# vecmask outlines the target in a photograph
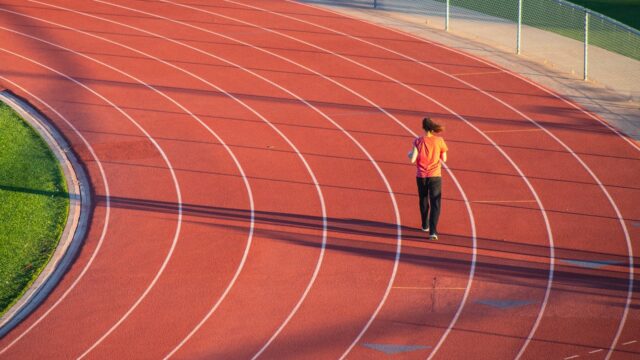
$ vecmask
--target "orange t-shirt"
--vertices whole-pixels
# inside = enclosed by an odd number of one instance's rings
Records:
[[[418,152],[418,156],[416,161],[417,169],[417,177],[423,178],[430,177],[441,177],[441,154],[448,151],[448,149],[442,137],[434,135],[430,137],[426,136],[416,138],[414,141],[414,145]]]

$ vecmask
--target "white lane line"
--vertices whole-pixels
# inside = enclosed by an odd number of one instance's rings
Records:
[[[170,97],[151,86],[128,74],[116,68],[88,56],[38,38],[9,29],[2,28],[8,31],[43,42],[81,56],[98,63],[124,75],[136,81],[166,98],[178,106],[186,113],[190,115],[206,128],[227,150],[233,159],[241,173],[247,189],[249,196],[251,211],[251,222],[246,249],[242,261],[243,264],[250,247],[254,226],[254,204],[251,189],[248,180],[237,159],[226,143],[201,120],[194,115],[190,111]],[[182,217],[182,200],[179,192],[178,200],[179,222],[172,246],[156,276],[142,295],[123,317],[101,338],[89,349],[85,353],[80,356],[80,358],[84,357],[90,351],[101,342],[123,322],[135,309],[152,289],[166,267],[176,246]],[[0,11],[10,12],[16,15],[27,17],[40,21],[66,28],[70,30],[79,31],[69,27],[4,9],[0,9]],[[177,179],[171,165],[163,152],[161,153],[169,166],[174,181],[177,186]],[[145,135],[150,136],[134,120],[130,118],[132,122],[142,130]],[[162,151],[154,139],[149,139]],[[124,115],[125,112],[118,108]]]
[[[401,238],[401,224],[398,206],[392,189],[384,174],[368,151],[349,133],[331,118],[317,108],[287,89],[271,81],[256,73],[227,60],[188,45],[181,42],[166,38],[148,31],[135,28],[136,30],[144,32],[184,46],[227,63],[233,66],[243,70],[275,86],[289,94],[317,112],[339,129],[354,142],[369,159],[376,169],[384,182],[393,204],[396,217],[398,246],[396,256],[399,260]],[[306,298],[312,287],[319,273],[323,258],[326,242],[326,236],[323,235],[323,241],[322,252],[311,280],[302,296],[294,307],[292,311],[281,325],[267,342],[254,356],[255,359],[260,356],[283,330],[297,312]],[[188,24],[143,11],[122,6],[102,1],[94,0],[98,2],[130,10],[185,25],[189,25]],[[200,328],[198,327],[191,332],[179,345],[168,354],[166,358],[171,356]],[[208,316],[202,320],[202,325],[208,318]],[[253,45],[244,43],[245,45],[253,47]],[[239,40],[231,38],[234,41],[239,42]],[[326,235],[326,220],[325,222],[325,235]],[[310,166],[307,165],[310,172]],[[397,269],[397,261],[395,265]],[[129,27],[131,26],[120,24]]]
[[[283,138],[296,153],[305,166],[316,188],[320,202],[323,221],[322,244],[318,260],[313,274],[311,280],[298,304],[295,308],[296,311],[300,306],[310,290],[318,274],[325,254],[327,234],[327,218],[325,201],[319,184],[315,175],[305,158],[289,138],[267,119],[254,109],[245,103],[232,96],[221,88],[198,76],[180,67],[174,65],[144,52],[129,47],[120,43],[96,36],[96,38],[118,45],[172,67],[205,83],[218,91],[226,94],[259,117]],[[200,328],[210,317],[220,305],[230,291],[244,266],[244,257],[233,279],[216,303],[194,328],[165,358],[169,358],[183,346]],[[129,28],[191,48],[194,48],[185,44],[139,28],[100,17],[66,8],[37,1],[32,1],[40,4],[45,5],[97,19]],[[206,53],[206,54],[234,65],[236,65],[216,56]],[[138,10],[121,7],[134,11]],[[310,104],[305,101],[303,102],[309,106]],[[318,108],[311,107],[319,112]],[[249,72],[257,76],[257,73]],[[150,15],[154,14],[144,13]]]
[[[629,265],[629,278],[627,298],[622,318],[606,359],[610,358],[618,341],[627,318],[633,290],[633,251],[628,230],[620,212],[615,202],[600,180],[576,153],[556,136],[537,122],[506,102],[487,92],[463,80],[423,62],[406,55],[357,37],[328,28],[319,25],[282,14],[277,15],[289,18],[321,28],[328,31],[342,35],[387,51],[397,55],[445,75],[483,94],[505,106],[535,125],[563,146],[585,169],[599,186],[608,199],[610,203],[615,211],[625,235],[628,253]],[[553,244],[551,244],[552,250],[550,255],[551,259],[551,266],[549,282],[540,314],[525,343],[516,357],[517,360],[524,352],[536,331],[546,308],[553,277],[553,265],[555,262],[553,248]],[[618,132],[607,124],[602,122],[614,132],[640,150],[634,143],[632,143]],[[311,5],[300,3],[295,3],[312,8],[318,8]],[[410,37],[429,43],[432,43],[414,36]],[[234,1],[226,0],[225,1],[243,5]],[[339,14],[330,10],[322,9],[326,11]],[[396,33],[403,33],[395,30]],[[483,63],[489,64],[485,60]],[[592,116],[593,119],[600,120]],[[571,105],[578,109],[575,105]],[[589,115],[586,111],[582,111]]]
[[[364,335],[367,330],[370,326],[386,301],[391,290],[396,275],[401,253],[401,240],[399,239],[393,271],[387,288],[380,303],[363,329],[349,348],[342,356],[343,359]],[[255,49],[269,53],[291,63],[295,64],[328,80],[353,94],[367,102],[392,119],[399,125],[414,136],[418,136],[412,130],[407,127],[391,114],[360,94],[338,82],[319,73],[292,61],[286,58],[251,45]],[[475,221],[467,197],[454,174],[445,164],[445,170],[448,171],[454,182],[459,189],[464,200],[472,223],[473,252],[469,283],[471,283],[475,272],[477,245],[475,226]],[[182,4],[178,4],[168,1],[160,0],[164,2],[191,9],[234,20],[242,23],[246,22],[197,8]],[[466,291],[464,296],[465,302],[470,291]],[[259,27],[260,29],[272,32],[274,31],[268,29]],[[280,35],[286,36],[280,33],[274,32]],[[254,24],[246,23],[254,26]]]
[[[622,344],[623,345],[629,345],[637,342],[637,340],[631,340],[633,341],[629,341]]]
[[[157,275],[153,280],[151,285],[145,293],[146,294],[155,283],[168,261],[177,243],[180,232],[182,220],[182,201],[180,189],[178,181],[171,163],[159,144],[156,141],[146,130],[127,113],[101,94],[69,76],[52,68],[28,58],[4,49],[0,50],[7,52],[43,67],[79,85],[97,96],[109,104],[134,124],[154,145],[163,158],[168,167],[172,177],[176,192],[178,207],[178,213],[176,229],[172,240],[172,244],[168,254]],[[5,28],[0,26],[0,29],[30,38],[56,47],[63,48],[63,47],[35,37],[13,30]],[[0,11],[13,13],[17,15],[21,14],[0,8]],[[15,340],[11,345],[15,344]],[[24,336],[25,332],[20,337]]]
[[[451,109],[443,104],[416,89],[389,76],[356,61],[321,47],[282,33],[268,29],[264,30],[278,34],[328,53],[368,70],[400,85],[422,97],[438,105],[464,122],[469,126],[475,130],[494,146],[517,171],[532,193],[538,204],[545,223],[550,245],[550,265],[549,276],[543,304],[543,308],[546,306],[553,278],[555,259],[555,255],[554,244],[549,222],[545,209],[537,193],[528,179],[521,170],[502,148],[495,143],[487,134],[483,132],[465,118],[456,113]],[[273,12],[259,7],[228,0],[224,0],[227,2],[251,8],[304,23],[344,36],[356,39],[363,42],[370,43],[345,33],[344,33],[291,16]],[[429,358],[432,358],[440,348],[456,323],[466,303],[467,298],[466,294],[453,320],[438,343],[434,348]],[[356,343],[354,343],[342,357],[346,356]],[[310,5],[303,4],[305,7]]]
[[[574,356],[566,357],[565,356],[564,360],[568,360],[580,357],[580,355],[572,355]]]
[[[591,351],[590,350],[589,354],[593,354],[603,351],[603,349],[599,349]]]
[[[103,244],[104,240],[106,236],[110,219],[110,191],[105,171],[99,158],[91,145],[78,129],[68,119],[49,104],[37,96],[18,84],[4,77],[0,76],[0,80],[3,80],[6,84],[10,84],[14,87],[19,89],[45,106],[66,123],[81,140],[85,145],[94,159],[97,166],[104,185],[105,199],[105,215],[103,227],[97,244],[91,256],[78,276],[64,292],[60,298],[42,315],[22,333],[0,351],[0,356],[4,353],[36,326],[52,311],[61,303],[80,281],[88,270],[99,253]],[[0,48],[1,52],[6,50]]]
[[[350,15],[342,13],[326,8],[322,8],[304,3],[300,3],[290,0],[286,1],[324,11],[370,25],[374,26],[421,41],[471,59],[475,60],[492,68],[494,68],[528,83],[533,86],[565,103],[600,123],[621,138],[638,151],[640,151],[640,145],[634,140],[621,133],[614,127],[609,124],[598,116],[589,112],[573,102],[567,99],[563,96],[511,70],[499,65],[490,62],[477,56],[465,52],[413,34],[396,29],[387,26],[366,21]]]

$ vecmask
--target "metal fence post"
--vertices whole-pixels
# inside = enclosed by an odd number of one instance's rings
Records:
[[[584,69],[583,71],[584,75],[583,80],[587,81],[588,77],[588,57],[589,27],[589,12],[585,10],[585,25],[584,32],[585,30],[584,39]]]
[[[517,36],[516,53],[519,55],[521,52],[521,41],[522,21],[522,10],[523,0],[518,0],[518,17],[517,32]]]
[[[446,4],[445,19],[445,31],[449,31],[449,27],[450,11],[450,0],[446,0]]]
[[[377,0],[374,0],[373,5],[374,8],[377,8]]]

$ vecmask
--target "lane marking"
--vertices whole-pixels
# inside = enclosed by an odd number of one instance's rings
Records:
[[[460,82],[477,91],[495,100],[545,131],[551,137],[564,147],[585,169],[589,173],[599,186],[607,198],[614,209],[618,218],[625,236],[629,260],[629,276],[627,296],[624,311],[615,336],[606,358],[610,358],[615,348],[627,319],[632,296],[634,279],[633,250],[628,230],[621,214],[615,202],[600,180],[576,153],[556,136],[537,122],[506,102],[468,82],[411,57],[351,35],[341,33],[343,35],[385,50],[422,65]],[[542,308],[538,318],[526,340],[522,347],[516,356],[516,360],[520,358],[531,341],[539,326],[542,316],[546,310],[546,307],[551,289],[551,283],[553,279],[554,253],[552,245],[551,250],[550,276]],[[627,138],[623,136],[616,130],[605,122],[592,115],[565,100],[565,102],[582,111],[586,114],[599,121],[630,144],[640,151],[640,147]],[[396,30],[388,29],[397,33],[406,35],[424,42],[436,45],[442,48],[452,50],[436,43],[429,42],[414,35],[406,34]],[[308,4],[299,3],[299,5],[305,6],[316,9],[319,8]],[[335,33],[340,33],[340,32],[324,27],[315,25]],[[473,59],[474,57],[470,56],[459,51],[454,51]],[[321,9],[331,13],[340,14],[334,11]],[[484,61],[480,61],[493,67],[499,68]],[[515,76],[524,79],[524,77],[511,73]],[[545,90],[542,86],[537,85],[538,88]],[[431,357],[438,350],[437,346]],[[526,80],[528,83],[533,84],[531,80]],[[562,98],[556,95],[556,97],[562,100]],[[299,21],[309,23],[300,19]],[[229,0],[225,1],[236,3]],[[289,3],[293,0],[287,0]],[[551,91],[546,92],[553,94]],[[505,72],[510,73],[506,69]]]
[[[105,215],[103,227],[97,244],[91,256],[78,276],[64,292],[60,298],[42,315],[22,333],[0,351],[0,356],[4,353],[20,340],[37,325],[60,304],[82,279],[94,261],[101,249],[108,230],[108,226],[110,222],[110,214],[111,210],[110,201],[111,196],[106,174],[102,164],[99,158],[91,145],[81,132],[64,116],[48,103],[16,83],[0,75],[0,79],[14,86],[38,101],[50,110],[66,123],[76,134],[83,142],[94,159],[99,170],[100,175],[102,179],[105,193]],[[5,51],[1,47],[0,50]]]
[[[365,148],[346,131],[329,117],[318,109],[290,91],[271,81],[245,68],[226,60],[185,44],[128,25],[90,15],[86,15],[124,26],[135,29],[142,32],[154,35],[190,48],[228,63],[248,72],[268,82],[295,97],[308,106],[315,110],[341,130],[358,145],[363,152],[367,155],[374,166],[378,171],[387,188],[393,204],[396,215],[398,238],[399,246],[401,242],[401,229],[399,212],[393,191],[383,173],[375,161]],[[272,337],[265,347],[255,357],[259,356],[264,349],[268,346],[288,323],[300,307],[311,289],[319,272],[323,257],[326,244],[326,212],[324,209],[324,201],[322,201],[323,205],[323,216],[325,228],[323,236],[323,243],[322,252],[311,280],[301,299],[285,321]],[[95,0],[98,2],[158,17],[163,18],[163,17],[153,14],[102,1]],[[172,356],[191,336],[187,336],[166,358]],[[284,137],[285,136],[265,119],[264,120]],[[302,157],[293,144],[285,138],[298,153]],[[303,157],[303,161],[311,173],[310,168]],[[200,323],[202,324],[209,318],[207,317]],[[317,186],[317,182],[312,174],[314,181]],[[190,335],[194,334],[197,329],[195,329]],[[400,248],[398,248],[398,256],[399,258]]]
[[[394,263],[394,267],[391,279],[382,301],[376,310],[373,317],[372,317],[367,326],[368,327],[382,307],[390,291],[392,282],[395,278],[395,274],[397,273],[397,269],[401,252],[401,239],[400,230],[399,213],[394,198],[394,206],[398,219],[397,224],[398,222],[398,242],[395,261]],[[386,114],[399,123],[397,119],[383,109],[378,106],[354,91],[334,81],[334,82],[352,93],[357,96],[368,102],[379,109],[382,112]],[[458,181],[452,173],[449,173],[456,184],[460,189],[464,199],[466,199],[466,196],[463,191],[462,191]],[[473,226],[474,251],[476,247],[475,234],[475,226]],[[382,173],[377,164],[374,164],[379,172]],[[282,328],[278,330],[278,331],[270,341],[272,341]],[[269,341],[261,351],[263,351],[270,343]],[[388,188],[390,187],[385,178],[385,182]],[[467,202],[467,208],[470,212],[470,208]],[[254,358],[261,354],[261,352],[255,355]],[[328,80],[332,80],[324,76],[322,76]],[[352,138],[350,134],[346,133],[350,138]],[[360,337],[364,334],[364,330],[360,336]],[[475,255],[474,257],[474,265],[475,263]],[[472,215],[469,216],[473,219]],[[250,46],[254,48],[256,46]],[[188,6],[180,5],[186,7]],[[190,26],[192,25],[184,24]],[[355,343],[352,345],[355,346]],[[444,167],[448,170],[448,168]],[[392,192],[389,193],[392,194]]]
[[[150,140],[160,151],[168,166],[177,188],[178,196],[178,224],[175,237],[169,252],[156,276],[149,286],[138,300],[112,328],[88,350],[77,359],[80,359],[83,357],[102,341],[122,323],[135,309],[147,295],[155,285],[168,263],[177,244],[182,218],[182,200],[176,176],[167,157],[154,139],[136,122],[125,112],[121,109],[96,92],[95,94],[114,106],[114,107],[133,122]],[[2,27],[0,28],[50,45],[65,50],[93,61],[122,74],[136,81],[159,94],[172,102],[207,128],[227,150],[237,165],[245,181],[245,185],[249,194],[251,210],[251,223],[248,243],[243,260],[245,260],[252,237],[253,233],[255,216],[252,193],[246,176],[235,156],[228,147],[225,142],[198,118],[186,108],[167,95],[159,91],[153,87],[124,72],[98,60],[59,45],[51,43],[45,40]],[[4,9],[0,9],[0,11],[8,12],[65,28],[74,31],[84,33],[82,31],[41,19]],[[93,92],[92,90],[75,80],[63,74],[59,74],[82,86]],[[27,333],[25,332],[19,337],[21,338]],[[9,345],[14,345],[15,341]]]
[[[629,345],[637,342],[637,340],[631,340],[633,341],[628,341],[628,342],[621,344],[624,345]]]
[[[589,354],[593,354],[603,351],[603,349],[599,349],[591,351],[590,350]]]
[[[373,163],[375,167],[376,167],[383,178],[384,181],[387,186],[388,190],[393,202],[395,211],[396,211],[397,222],[398,230],[398,245],[400,246],[401,241],[400,224],[399,212],[397,206],[393,192],[389,185],[387,180],[384,176],[382,172],[379,168],[378,166],[372,158],[364,148],[356,141],[351,136],[351,135],[345,132],[345,134],[346,134],[355,141],[358,145],[367,155]],[[293,315],[297,310],[306,296],[312,285],[319,270],[319,265],[318,265],[317,270],[314,274],[314,277],[312,282],[310,283],[308,288],[303,297],[298,304],[294,310],[290,315],[290,316],[285,322],[279,331],[275,334],[273,338],[275,338],[280,331],[288,321]],[[321,114],[323,115],[335,125],[337,126],[339,126],[332,121],[332,120],[322,113]],[[398,247],[397,257],[399,260],[400,248],[400,247]],[[118,6],[112,4],[101,1],[95,1],[100,2],[107,4],[115,6]],[[118,23],[113,21],[112,21],[100,18],[100,19],[115,23]],[[325,240],[323,240],[323,251],[324,249],[324,244],[326,240],[326,236],[325,235]],[[133,28],[133,27],[127,25],[121,24],[119,25],[121,25]],[[279,85],[269,81],[271,83],[281,88]],[[149,32],[141,30],[136,28],[136,30],[142,31],[148,33],[150,33]],[[241,68],[244,70],[248,71],[251,73],[253,73],[244,68],[240,67]],[[307,102],[298,97],[300,100],[306,103]],[[137,10],[132,9],[128,8],[127,9],[135,11],[137,11]],[[294,94],[290,92],[287,90],[288,93],[295,95]],[[321,262],[320,260],[318,264],[320,264],[321,264]],[[145,13],[141,11],[138,11],[143,13]],[[286,90],[287,89],[282,88],[284,90]],[[315,107],[312,108],[316,109],[319,112]],[[292,147],[294,146],[291,143]],[[167,355],[170,356],[171,356],[171,354]],[[117,7],[121,7],[123,6],[119,6]],[[90,17],[94,17],[96,16],[92,16]],[[280,131],[276,129],[278,132]],[[397,266],[397,262],[396,260],[396,264]],[[310,104],[307,103],[309,106]],[[254,75],[258,76],[255,74],[254,74]],[[342,129],[341,126],[340,129]],[[33,1],[36,2],[38,1]],[[45,3],[40,3],[43,4]],[[49,4],[44,4],[47,5]],[[127,7],[122,7],[125,8]],[[100,17],[95,17],[98,18]],[[305,163],[306,165],[306,160]]]
[[[387,289],[379,305],[363,329],[350,346],[341,357],[340,359],[344,359],[360,340],[371,325],[386,302],[396,275],[400,255],[400,251],[398,250],[394,264],[393,272]],[[418,135],[387,111],[351,89],[336,81],[330,78],[323,77],[350,92],[372,105],[376,107],[383,113],[389,117],[415,137]],[[462,195],[465,200],[465,204],[473,222],[473,251],[469,282],[471,284],[475,273],[477,254],[477,242],[475,230],[475,221],[472,216],[471,209],[465,193],[461,190]],[[301,43],[324,50],[320,47],[282,33],[266,28],[258,27],[266,31],[278,34],[284,37],[290,38]],[[181,6],[195,9],[195,10],[230,19],[256,27],[256,25],[201,9],[179,4]],[[445,163],[444,168],[448,171],[455,184],[461,189],[458,181],[454,174],[453,174]],[[466,302],[470,289],[469,287],[463,297],[463,303]],[[352,61],[356,64],[376,73],[376,71],[359,63]],[[449,109],[443,106],[448,111],[460,118],[467,121]],[[461,306],[456,314],[456,320],[459,316],[462,308]],[[332,52],[334,56],[345,58],[342,56]],[[236,3],[243,6],[250,7],[252,6],[244,4]],[[175,4],[169,1],[160,0],[164,2]],[[265,11],[264,9],[253,7],[260,10]],[[276,15],[284,16],[281,13]]]
[[[316,48],[364,68],[388,79],[427,99],[440,106],[447,111],[466,123],[474,129],[495,147],[511,164],[518,172],[538,202],[547,230],[550,246],[550,267],[548,280],[542,307],[546,308],[551,288],[554,271],[555,257],[555,250],[553,238],[550,228],[550,224],[545,210],[535,190],[528,179],[514,161],[494,141],[470,122],[443,104],[410,86],[399,81],[389,76],[356,61],[318,46],[275,31],[270,29],[264,29],[268,31],[280,34],[283,36]],[[361,39],[339,31],[287,15],[273,12],[259,7],[241,3],[230,0],[224,0],[227,2],[263,11],[275,15],[311,25],[328,31],[361,41],[391,52],[393,51]],[[469,292],[468,290],[463,297],[463,299],[454,318],[429,357],[429,359],[433,358],[448,336],[457,322],[462,310],[466,304]],[[346,351],[340,359],[344,359],[360,339],[370,324],[370,322],[357,339]],[[476,248],[474,244],[473,270],[470,274],[475,275]],[[301,5],[316,8],[310,5],[302,3],[295,3]],[[403,55],[405,58],[409,58],[415,62],[416,60]],[[469,282],[469,288],[472,282],[473,276]]]
[[[325,254],[327,234],[327,223],[326,208],[324,198],[318,182],[312,170],[304,157],[294,144],[274,125],[262,115],[248,105],[217,86],[202,78],[182,68],[143,52],[129,47],[120,43],[91,34],[87,33],[87,35],[118,45],[181,71],[199,80],[230,97],[264,121],[286,141],[298,155],[308,171],[317,190],[322,211],[323,225],[322,245],[317,264],[313,275],[311,285],[315,281]],[[167,358],[173,355],[208,319],[217,309],[235,284],[237,278],[244,267],[246,255],[242,260],[240,265],[234,277],[223,294],[201,321],[173,351],[166,356]],[[73,10],[33,0],[33,2],[53,7],[116,24],[168,40],[168,38],[125,24]],[[111,333],[108,332],[97,342],[82,355],[77,359],[80,359],[91,351],[105,338]],[[303,295],[306,297],[311,288],[310,284]],[[85,32],[75,29],[72,30],[82,33]],[[171,42],[178,43],[184,45],[176,40]],[[295,309],[299,308],[299,304]]]
[[[73,82],[91,92],[106,102],[128,119],[151,141],[158,150],[167,165],[174,183],[176,192],[178,208],[178,215],[175,233],[172,240],[172,244],[166,257],[156,277],[152,280],[151,287],[153,287],[166,266],[174,250],[179,238],[182,222],[182,200],[180,188],[176,175],[171,163],[162,148],[150,134],[137,122],[127,113],[104,96],[90,88],[86,85],[71,77],[50,67],[5,49],[0,49],[1,50],[23,59],[39,65]],[[0,26],[0,29],[30,38],[62,49],[69,50],[59,45],[54,44],[42,39],[10,29],[5,28]],[[1,11],[7,12],[23,16],[27,16],[16,12],[0,8]],[[3,352],[17,342],[15,341],[3,349]],[[149,287],[143,296],[151,289]]]
[[[564,360],[568,360],[580,357],[580,355],[575,355],[568,357],[564,358]]]

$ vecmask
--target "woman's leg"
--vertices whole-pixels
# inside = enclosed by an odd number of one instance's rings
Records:
[[[439,218],[441,206],[441,186],[442,182],[441,177],[432,177],[427,179],[427,188],[430,206],[429,227],[431,235],[438,235],[437,226]]]
[[[419,205],[421,217],[421,226],[423,230],[428,229],[427,220],[429,212],[429,201],[427,183],[427,178],[422,178],[416,177],[419,197]]]

